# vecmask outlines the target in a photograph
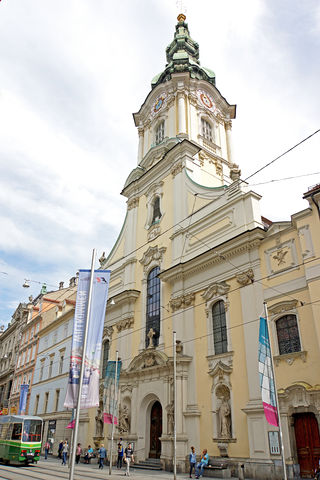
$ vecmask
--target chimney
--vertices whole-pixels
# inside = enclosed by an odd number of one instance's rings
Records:
[[[69,283],[69,287],[75,287],[76,285],[76,277],[71,277]]]
[[[62,281],[60,282],[59,283],[59,290],[63,289],[64,285],[64,282]]]

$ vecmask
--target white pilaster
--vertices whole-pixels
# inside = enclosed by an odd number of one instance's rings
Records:
[[[179,92],[178,95],[178,134],[185,134],[186,132],[186,113],[185,100],[185,96],[183,92]]]

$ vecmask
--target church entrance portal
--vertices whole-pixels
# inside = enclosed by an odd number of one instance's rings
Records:
[[[320,440],[318,424],[315,415],[311,413],[294,414],[294,425],[298,459],[300,467],[300,476],[303,478],[313,478],[314,469],[318,466],[318,462],[320,457]]]
[[[149,458],[160,458],[161,450],[161,443],[160,438],[162,434],[162,408],[160,403],[157,400],[153,405],[151,410],[150,425],[150,447]]]

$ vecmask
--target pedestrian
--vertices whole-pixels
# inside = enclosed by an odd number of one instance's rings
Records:
[[[44,457],[46,461],[47,459],[50,446],[49,442],[47,441],[45,444],[44,448],[45,452],[45,456]]]
[[[204,449],[199,463],[196,466],[195,472],[196,476],[195,478],[198,479],[203,475],[203,471],[204,467],[208,465],[209,460],[209,456],[207,453],[207,449]]]
[[[195,447],[193,446],[191,446],[191,451],[189,455],[189,462],[190,466],[189,477],[192,478],[192,471],[194,470],[195,473],[196,460],[196,456]]]
[[[86,464],[90,464],[91,459],[93,456],[93,450],[91,446],[92,445],[88,445],[87,454],[86,452],[85,458],[85,462]]]
[[[124,453],[123,446],[120,441],[118,444],[118,452],[117,465],[117,469],[121,469],[122,468],[123,456]]]
[[[62,465],[66,465],[67,463],[67,457],[69,448],[67,440],[66,440],[63,445],[62,452]]]
[[[61,440],[58,447],[58,458],[61,459],[62,457],[63,441]]]
[[[78,443],[76,449],[76,456],[75,460],[76,464],[79,464],[80,459],[82,452],[81,443]]]
[[[104,461],[107,455],[107,452],[104,446],[104,444],[101,444],[99,451],[99,469],[103,469],[103,467]]]
[[[131,443],[129,443],[125,450],[126,471],[125,474],[125,475],[130,476],[130,464],[131,462],[134,463],[133,449]]]

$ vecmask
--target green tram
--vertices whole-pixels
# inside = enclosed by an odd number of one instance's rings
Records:
[[[0,416],[0,460],[6,464],[13,463],[23,463],[27,465],[30,463],[37,463],[40,458],[41,446],[42,424],[42,420],[40,417],[15,415],[7,415],[5,416]]]

